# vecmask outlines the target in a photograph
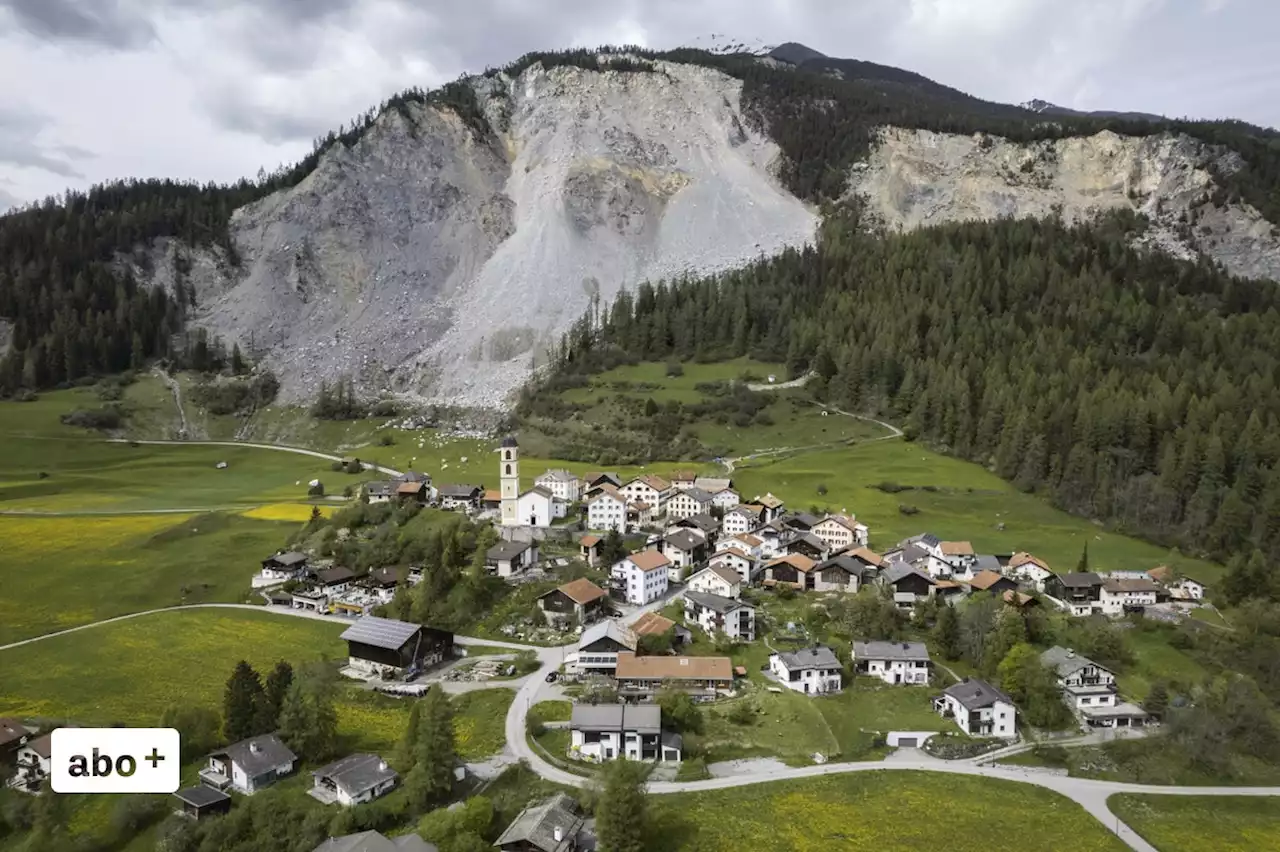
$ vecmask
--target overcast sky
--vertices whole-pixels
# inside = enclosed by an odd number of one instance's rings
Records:
[[[799,41],[825,53],[905,67],[987,99],[1016,102],[1038,97],[1079,109],[1133,109],[1177,116],[1232,117],[1280,127],[1280,3],[1275,0],[461,0],[0,0],[0,207],[116,177],[168,177],[226,181],[300,158],[314,138],[405,87],[432,85],[514,59],[526,51],[621,42],[671,48],[717,32],[755,45]]]

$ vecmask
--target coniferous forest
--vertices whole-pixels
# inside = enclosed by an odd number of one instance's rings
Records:
[[[808,386],[818,398],[840,407],[893,419],[914,438],[989,467],[1024,490],[1039,492],[1067,511],[1104,521],[1158,542],[1234,562],[1228,595],[1280,598],[1280,580],[1266,567],[1280,558],[1280,296],[1276,283],[1233,279],[1207,263],[1193,264],[1129,248],[1143,220],[1120,214],[1086,227],[1031,220],[945,226],[903,235],[865,234],[851,208],[827,217],[818,247],[792,251],[721,276],[643,287],[620,296],[597,320],[586,316],[566,339],[558,367],[561,376],[594,372],[624,359],[666,360],[750,357],[787,362],[791,374],[817,373]]]

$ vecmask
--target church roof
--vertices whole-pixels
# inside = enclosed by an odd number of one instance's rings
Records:
[[[502,440],[501,447],[506,448],[510,447],[513,448],[518,447],[518,443],[515,437],[509,435]]]

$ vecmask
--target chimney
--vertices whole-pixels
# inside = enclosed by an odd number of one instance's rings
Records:
[[[562,827],[556,825],[553,830],[553,837],[555,842],[559,843],[563,841],[563,831]]]
[[[261,748],[260,744],[256,741],[252,741],[249,745],[249,749],[252,753],[256,754],[261,752]]]
[[[388,763],[384,760],[379,760],[379,771],[384,772],[388,770]]]
[[[1069,648],[1068,650],[1067,648],[1067,657],[1070,658],[1074,658],[1075,654],[1074,650]]]

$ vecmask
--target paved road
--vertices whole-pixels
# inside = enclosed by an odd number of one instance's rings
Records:
[[[110,440],[114,443],[125,443],[145,445],[179,445],[243,447],[294,453],[332,461],[342,461],[343,457],[304,448],[272,444],[239,441],[183,440],[138,440],[121,438]],[[365,470],[371,470],[391,476],[399,476],[401,471],[365,462],[360,463]]]
[[[830,406],[824,406],[829,410],[844,416],[874,423],[888,430],[891,434],[869,439],[854,439],[816,444],[797,447],[785,447],[762,451],[742,456],[722,459],[721,462],[730,474],[734,473],[737,466],[740,462],[790,453],[800,453],[875,442],[899,438],[903,436],[903,431],[889,423],[866,416],[852,413]]]

